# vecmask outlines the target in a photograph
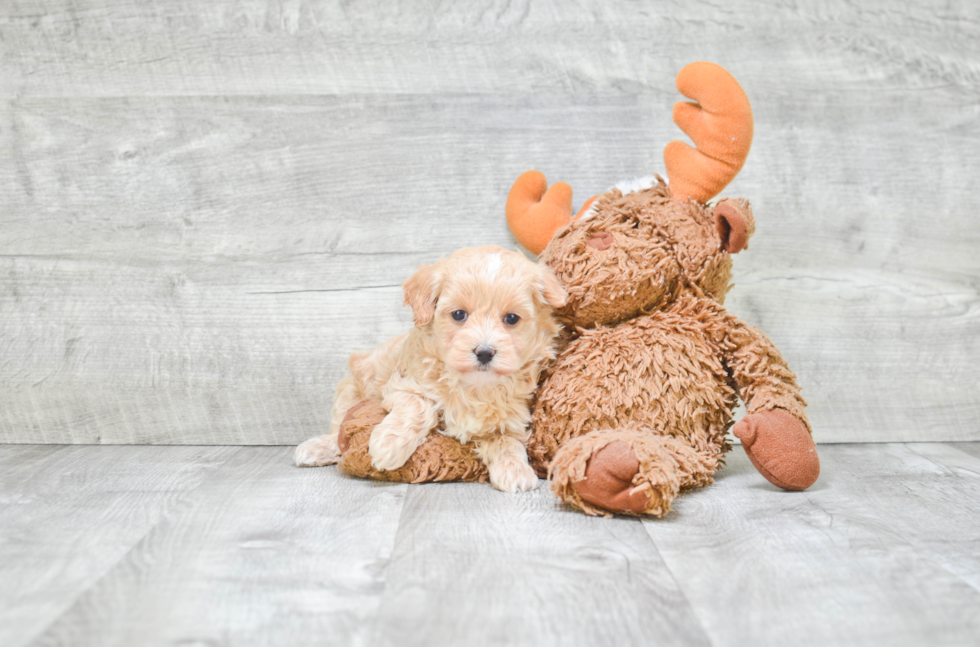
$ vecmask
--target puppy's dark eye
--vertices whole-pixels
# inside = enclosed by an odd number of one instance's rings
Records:
[[[468,315],[466,311],[462,310],[456,310],[451,313],[452,318],[457,322],[461,322],[465,321]]]
[[[510,313],[504,316],[504,321],[506,324],[511,326],[516,325],[520,320],[520,318],[517,314]]]
[[[639,225],[639,221],[634,221],[633,225],[633,229],[638,229]]]

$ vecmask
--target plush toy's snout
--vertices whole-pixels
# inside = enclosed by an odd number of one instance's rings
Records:
[[[612,235],[606,232],[598,232],[593,234],[587,242],[587,245],[599,250],[605,250],[611,247],[613,243],[613,239]]]

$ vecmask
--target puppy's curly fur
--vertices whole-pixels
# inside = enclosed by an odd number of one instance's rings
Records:
[[[368,444],[373,466],[381,470],[395,470],[403,465],[434,428],[465,443],[472,442],[479,457],[486,464],[492,486],[505,491],[525,491],[538,487],[537,475],[529,465],[525,448],[529,435],[530,403],[545,361],[554,358],[554,342],[559,329],[551,311],[566,304],[567,295],[549,268],[528,261],[524,256],[495,246],[462,249],[436,264],[422,268],[404,284],[405,302],[411,306],[416,327],[369,352],[351,355],[351,374],[338,384],[330,433],[307,441],[298,446],[293,459],[298,466],[316,466],[336,463],[340,458],[338,435],[340,424],[351,407],[365,399],[380,402],[388,414],[373,430]]]

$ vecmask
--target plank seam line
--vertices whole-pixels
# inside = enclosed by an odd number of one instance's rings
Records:
[[[250,295],[268,295],[289,294],[312,293],[326,293],[349,292],[354,292],[377,289],[400,288],[401,284],[366,286],[351,288],[337,288],[286,290],[278,291],[260,291],[246,292]]]
[[[405,493],[402,497],[396,531],[392,535],[392,541],[390,545],[390,556],[382,569],[383,587],[377,598],[379,602],[371,619],[371,628],[369,644],[377,644],[378,622],[378,617],[381,611],[381,604],[389,593],[389,573],[395,554],[403,530],[408,500],[413,489],[421,491],[417,484],[405,483],[399,483]]]
[[[929,554],[920,552],[920,545],[909,542],[909,546],[919,555],[923,557],[954,577],[961,582],[980,594],[980,587],[971,582],[952,570],[944,564],[932,558]],[[944,470],[952,472],[957,469],[970,472],[971,474],[980,475],[980,473],[962,468],[954,468],[938,462],[929,456],[926,456],[915,450],[913,446],[920,443],[902,443],[910,451],[921,458]],[[944,442],[935,444],[942,444],[962,453],[963,455],[972,459],[977,459],[973,455],[963,451],[956,447],[956,442]]]
[[[110,564],[86,587],[82,589],[65,604],[59,614],[35,634],[22,644],[26,645],[35,645],[44,635],[73,609],[82,597],[99,586],[104,579],[112,572],[163,522],[166,515],[161,514],[159,518],[140,536],[115,560]],[[202,486],[213,478],[215,473],[223,467],[235,456],[246,448],[237,446],[236,451],[231,451],[225,459],[209,469],[209,473],[194,487],[189,490],[182,496],[175,500],[173,504],[173,509],[178,510],[183,506],[190,496],[199,490]],[[223,449],[230,446],[215,446]]]
[[[901,545],[912,551],[916,557],[937,567],[943,571],[950,574],[957,580],[976,592],[980,593],[980,588],[965,579],[932,556],[933,551],[929,550],[928,546],[919,541],[912,540],[904,536],[895,536],[895,546]],[[889,444],[901,447],[945,471],[949,471],[953,469],[926,456],[921,454],[913,449],[912,445],[923,444],[926,440],[919,443],[899,442]],[[834,543],[833,539],[827,531],[833,529],[833,515],[822,506],[814,502],[810,497],[808,492],[803,491],[806,500],[817,509],[828,515],[831,519],[831,524],[823,533]],[[943,442],[945,443],[929,443],[949,445],[954,443]],[[852,471],[852,476],[856,476]]]
[[[716,644],[712,639],[704,620],[701,616],[697,607],[692,603],[680,581],[666,559],[649,530],[647,524],[659,523],[659,520],[644,520],[636,517],[635,521],[643,527],[644,532],[660,559],[665,568],[674,582],[681,597],[697,623],[701,632],[708,644],[713,646]]]

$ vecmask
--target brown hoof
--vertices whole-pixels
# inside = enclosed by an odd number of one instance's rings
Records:
[[[734,435],[740,439],[748,457],[759,472],[773,484],[787,490],[798,491],[806,489],[817,480],[820,471],[819,460],[815,444],[805,426],[795,417],[780,408],[746,415],[733,429]]]
[[[633,479],[639,471],[640,464],[634,452],[626,442],[615,441],[596,451],[589,460],[585,472],[585,479],[574,482],[573,486],[580,497],[585,501],[600,508],[614,512],[625,512],[639,514],[650,508],[651,501],[647,490],[634,491]]]

